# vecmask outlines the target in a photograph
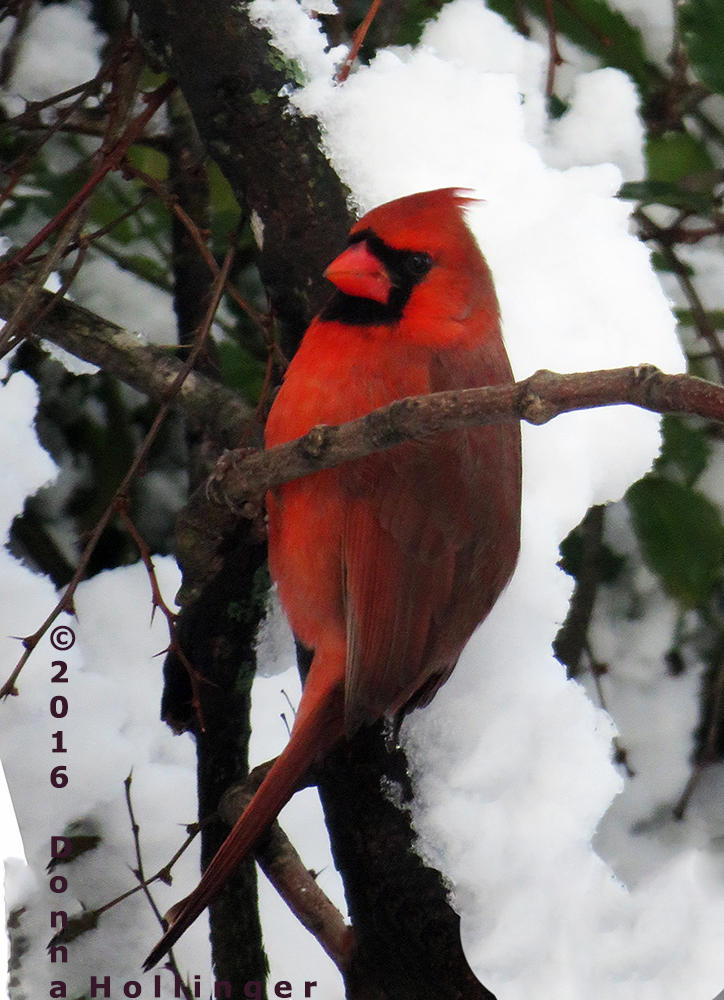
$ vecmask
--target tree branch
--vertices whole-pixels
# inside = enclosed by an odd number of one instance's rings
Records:
[[[238,524],[239,514],[258,519],[264,492],[282,483],[438,432],[505,420],[522,420],[539,425],[566,411],[627,403],[661,413],[689,413],[724,423],[724,387],[687,375],[667,375],[650,365],[635,367],[560,375],[545,369],[513,385],[450,391],[399,400],[356,420],[336,427],[318,425],[300,439],[264,452],[234,451],[223,455],[207,485],[193,495],[177,521],[178,558],[185,578],[179,600],[183,603],[192,602],[218,570],[222,545]]]
[[[317,939],[321,946],[341,971],[348,967],[352,944],[352,929],[345,924],[343,916],[320,888],[313,873],[309,871],[276,820],[267,833],[254,849],[256,860],[273,886],[301,923]],[[231,827],[244,811],[273,763],[269,761],[254,768],[245,780],[230,786],[220,801],[218,811],[222,819]]]
[[[157,402],[164,402],[183,365],[171,351],[145,342],[136,334],[128,331],[67,300],[57,302],[33,332],[36,337],[54,343],[80,358],[97,366]],[[248,429],[255,412],[234,392],[217,382],[196,372],[191,372],[181,387],[174,402],[184,413],[190,424],[197,429],[204,428],[226,446],[234,446]],[[12,314],[25,295],[28,286],[25,278],[13,278],[0,285],[0,316],[6,317]],[[40,303],[49,302],[53,294],[43,291]]]
[[[520,420],[542,425],[561,413],[610,405],[629,404],[660,413],[689,413],[724,423],[724,387],[687,375],[666,375],[652,365],[569,374],[541,370],[524,380],[510,385],[449,391],[398,400],[363,417],[335,427],[319,425],[299,439],[267,451],[248,454],[232,453],[221,458],[212,481],[234,505],[260,497],[268,490],[284,482],[394,447],[408,440],[421,438],[438,432],[509,420]]]

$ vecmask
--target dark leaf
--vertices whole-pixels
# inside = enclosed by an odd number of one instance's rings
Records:
[[[686,132],[669,131],[662,134],[650,136],[646,144],[647,176],[649,181],[669,182],[675,184],[688,176],[708,172],[715,168],[709,153],[701,139]]]
[[[714,90],[724,95],[724,20],[721,0],[685,0],[678,8],[683,39],[686,46],[691,63],[704,83]]]
[[[580,575],[584,544],[579,525],[560,543],[560,560],[558,564],[566,573],[578,579]],[[617,553],[603,542],[598,549],[597,560],[597,580],[602,583],[609,584],[614,583],[626,561],[625,557]]]
[[[630,511],[635,532],[647,565],[659,578],[665,590],[685,607],[691,608],[704,606],[721,572],[724,562],[724,528],[719,510],[707,497],[685,485],[667,480],[655,474],[644,477],[633,485],[626,494],[626,501]]]
[[[666,205],[705,215],[711,210],[711,197],[703,193],[692,191],[680,185],[666,181],[648,180],[647,181],[625,182],[618,191],[618,197],[625,200],[631,200],[639,202],[643,205],[654,204]]]
[[[707,466],[711,450],[711,445],[705,430],[685,418],[666,414],[662,421],[662,441],[661,452],[655,464],[656,472],[662,472],[673,467],[681,473],[687,486],[692,486]]]

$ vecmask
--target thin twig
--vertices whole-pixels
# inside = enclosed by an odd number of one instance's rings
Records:
[[[134,814],[131,795],[132,770],[124,780],[124,789],[126,802],[130,820],[135,849],[137,866],[133,873],[136,879],[161,927],[164,925],[163,917],[155,902],[149,888],[149,884],[144,874],[141,848],[140,843],[140,829]],[[182,980],[172,949],[168,950],[166,966],[176,975],[176,980],[180,987],[185,1000],[194,1000],[187,984]]]
[[[716,748],[724,706],[724,659],[717,665],[713,688],[713,695],[711,699],[710,720],[707,730],[705,743],[694,764],[689,778],[682,793],[673,810],[674,817],[678,820],[682,820],[704,772],[708,767],[717,761],[718,757]]]
[[[590,645],[587,640],[585,646],[590,668],[600,707],[610,715],[601,680],[603,675],[609,673],[609,667],[594,656]],[[634,778],[636,773],[629,764],[628,752],[618,736],[614,735],[612,739],[612,744],[614,748],[614,762],[621,765],[629,778]]]
[[[70,917],[65,927],[54,935],[49,943],[49,947],[57,944],[68,943],[86,931],[95,928],[98,924],[100,917],[107,911],[115,907],[143,890],[142,885],[136,884],[105,903],[91,910],[86,910],[79,916]],[[171,871],[173,867],[195,839],[206,824],[217,820],[217,816],[213,815],[203,821],[186,825],[187,836],[180,846],[169,860],[156,872],[144,881],[147,886],[159,881],[167,885],[171,884]]]
[[[162,926],[163,918],[150,893],[143,869],[143,865],[140,841],[140,829],[135,817],[132,804],[131,794],[132,770],[124,780],[124,790],[126,803],[130,821],[135,850],[137,868],[132,870],[158,921]]]
[[[355,31],[353,37],[352,44],[345,60],[336,77],[336,81],[339,85],[346,80],[357,57],[373,21],[381,5],[382,0],[372,0],[367,12],[363,20]]]
[[[724,382],[724,348],[720,342],[714,326],[710,321],[704,306],[685,266],[679,258],[672,245],[672,236],[641,209],[636,209],[634,216],[642,226],[644,238],[655,240],[660,252],[674,273],[689,304],[693,320],[700,335],[706,342],[713,355],[720,381]]]
[[[555,76],[556,68],[562,64],[563,62],[557,43],[557,36],[554,6],[554,0],[545,0],[549,55],[546,88],[546,95],[549,99],[553,96],[555,83]]]
[[[176,85],[174,80],[168,80],[154,91],[144,96],[147,107],[130,122],[124,133],[93,174],[57,215],[52,219],[22,248],[0,266],[0,281],[9,276],[29,258],[39,246],[84,204],[104,177],[119,166],[127,151],[137,138]]]
[[[24,127],[26,123],[26,116],[33,116],[45,109],[70,98],[80,96],[83,100],[91,93],[98,90],[100,78],[109,75],[105,66],[96,76],[84,82],[42,100],[27,101],[25,111],[8,120],[6,125],[11,126]],[[66,105],[61,111],[68,110]]]
[[[164,653],[172,653],[178,657],[187,673],[192,693],[191,705],[196,714],[199,731],[206,732],[206,726],[200,694],[200,684],[211,683],[197,671],[189,660],[179,642],[177,633],[178,615],[171,610],[162,596],[149,548],[129,514],[126,499],[118,499],[117,510],[127,530],[135,542],[149,578],[152,594],[152,618],[156,608],[160,609],[166,620],[169,634],[169,644]]]

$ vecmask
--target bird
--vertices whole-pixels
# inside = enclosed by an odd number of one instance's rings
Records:
[[[270,572],[296,640],[313,653],[289,741],[191,893],[166,914],[167,931],[145,961],[149,970],[216,896],[243,857],[251,851],[309,770],[340,742],[385,717],[398,720],[413,708],[426,706],[451,673],[472,633],[489,613],[514,571],[520,540],[521,451],[519,422],[513,420],[435,433],[272,488],[266,497]],[[264,444],[268,449],[301,437],[316,425],[345,423],[402,398],[441,391],[510,384],[513,376],[501,333],[500,312],[490,271],[464,216],[475,200],[467,189],[447,188],[411,194],[374,208],[353,225],[347,245],[323,273],[334,288],[330,299],[311,323],[286,372],[267,419]]]

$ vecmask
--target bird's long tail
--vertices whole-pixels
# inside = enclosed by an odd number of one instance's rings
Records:
[[[268,828],[291,797],[301,779],[317,757],[331,748],[341,738],[343,731],[343,697],[340,685],[319,690],[309,689],[309,682],[305,688],[289,742],[271,768],[252,799],[213,858],[193,892],[172,907],[165,916],[168,926],[163,936],[147,957],[143,966],[145,972],[152,968],[219,893],[236,867]]]

